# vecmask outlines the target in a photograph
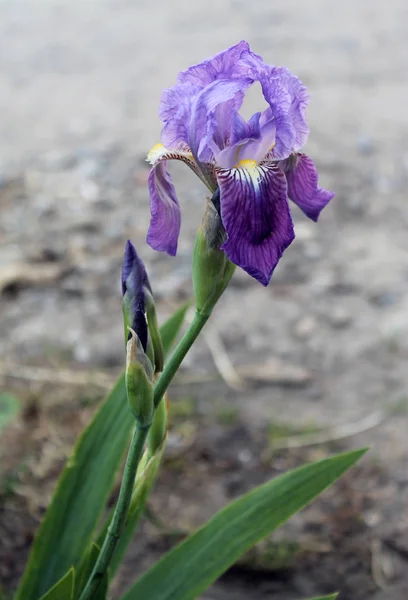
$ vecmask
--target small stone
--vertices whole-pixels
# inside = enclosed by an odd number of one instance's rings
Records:
[[[93,202],[98,201],[100,196],[100,189],[98,185],[94,181],[90,180],[85,180],[80,186],[80,193],[83,198],[88,201]]]
[[[357,144],[357,148],[360,154],[364,156],[368,156],[372,155],[375,149],[375,147],[372,139],[369,135],[362,134],[358,136],[356,144]]]
[[[391,306],[395,304],[397,300],[397,294],[394,292],[386,290],[382,291],[372,294],[369,298],[370,303],[374,305],[382,308],[386,308]]]
[[[312,315],[308,315],[300,319],[296,324],[294,329],[294,333],[296,337],[300,339],[304,339],[308,338],[312,335],[316,328],[317,324],[316,318]]]
[[[334,308],[331,312],[329,316],[330,322],[333,327],[337,329],[341,329],[347,327],[352,321],[352,316],[343,306],[339,306]]]

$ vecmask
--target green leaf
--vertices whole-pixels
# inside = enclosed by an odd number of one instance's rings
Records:
[[[14,396],[5,392],[0,394],[0,430],[6,427],[18,414],[20,410],[20,401]]]
[[[74,586],[74,570],[72,567],[52,588],[41,597],[41,600],[73,600]]]
[[[89,546],[94,529],[103,511],[114,481],[115,476],[127,446],[133,422],[127,401],[123,374],[114,388],[76,443],[72,457],[68,460],[33,545],[26,570],[15,600],[25,600],[29,598],[38,598],[73,566],[77,566],[85,549]]]
[[[165,357],[169,354],[181,329],[187,311],[191,305],[191,300],[187,301],[187,302],[174,312],[172,316],[162,325],[160,329]]]
[[[146,452],[140,464],[136,478],[130,507],[124,530],[119,539],[110,566],[110,571],[111,577],[114,577],[122,561],[140,519],[144,511],[145,504],[155,481],[160,465],[165,446],[163,442],[157,452],[148,461],[148,456]],[[113,514],[112,510],[99,535],[97,543],[101,546],[105,537],[109,523]]]
[[[134,600],[144,598],[154,598],[154,600],[192,600],[197,597],[251,547],[272,532],[309,503],[348,469],[367,451],[364,449],[343,454],[301,467],[274,479],[256,488],[230,504],[218,513],[204,526],[167,554],[146,573],[125,595],[122,600]]]
[[[336,600],[337,596],[338,598],[338,593],[335,593],[328,596],[317,597],[309,600]]]
[[[128,405],[123,373],[115,386],[75,444],[74,450],[61,475],[52,499],[33,544],[26,569],[15,600],[23,600],[40,597],[66,573],[71,566],[79,564],[82,556],[91,543],[92,535],[106,504],[117,472],[128,444],[133,421]],[[189,304],[185,304],[172,315],[160,330],[163,337],[165,352],[168,352],[180,329]]]

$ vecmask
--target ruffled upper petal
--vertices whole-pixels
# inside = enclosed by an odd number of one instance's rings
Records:
[[[176,150],[182,149],[189,144],[189,127],[192,103],[199,92],[201,88],[191,83],[187,82],[165,90],[162,95],[159,107],[159,115],[164,124],[161,135],[161,140],[164,146]]]
[[[281,160],[288,157],[290,153],[299,149],[306,143],[309,132],[305,113],[309,98],[308,92],[299,79],[291,74],[289,70],[283,67],[273,67],[265,65],[257,70],[264,97],[270,106],[263,114],[261,123],[272,118],[276,121],[276,144],[269,158],[277,160]]]
[[[318,187],[318,174],[312,159],[303,154],[292,155],[288,160],[284,162],[284,168],[286,175],[288,186],[288,195],[291,200],[296,203],[303,212],[312,220],[317,221],[321,211],[334,196],[334,192]]]
[[[241,106],[245,91],[252,83],[252,79],[234,79],[230,80],[216,80],[203,89],[194,101],[192,109],[189,134],[190,148],[197,162],[202,163],[210,162],[219,148],[215,143],[214,136],[216,132],[220,138],[228,138],[230,133],[235,113]],[[217,120],[217,113],[224,104],[225,108],[222,121]]]
[[[222,248],[233,262],[238,265],[264,285],[268,284],[272,274],[283,252],[294,239],[293,225],[287,201],[287,185],[284,173],[272,164],[257,166],[254,161],[243,161],[242,165],[230,170],[218,169],[217,176],[220,192],[221,218],[228,237]]]
[[[249,45],[246,41],[240,41],[239,43],[200,63],[192,66],[188,69],[180,73],[178,77],[178,83],[190,83],[203,88],[218,79],[224,79],[249,77],[254,70],[256,65],[259,67],[263,63],[262,58],[251,51]]]

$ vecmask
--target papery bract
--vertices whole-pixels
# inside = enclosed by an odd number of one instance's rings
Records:
[[[161,143],[155,146],[148,155],[152,168],[149,175],[149,186],[151,205],[151,220],[147,240],[154,249],[176,255],[181,218],[177,195],[167,168],[167,161],[174,159],[184,161],[207,186],[211,192],[220,190],[220,216],[228,237],[222,247],[229,259],[265,285],[269,283],[272,273],[284,251],[294,239],[293,224],[288,204],[288,198],[297,204],[309,218],[315,220],[334,194],[318,186],[317,172],[311,159],[300,152],[309,134],[305,113],[309,97],[304,85],[285,68],[266,65],[260,56],[253,53],[245,40],[227,50],[179,74],[176,84],[163,92],[159,110],[163,125]],[[268,105],[264,111],[255,113],[247,123],[239,113],[246,91],[255,81],[260,83],[263,95]]]

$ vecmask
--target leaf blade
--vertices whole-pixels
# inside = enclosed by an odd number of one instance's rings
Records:
[[[39,597],[52,587],[71,567],[79,564],[82,556],[91,543],[92,535],[102,513],[127,446],[133,422],[128,406],[123,372],[114,387],[75,444],[73,454],[67,463],[59,479],[50,504],[33,543],[23,578],[19,586],[15,600]],[[186,303],[176,311],[160,328],[165,353],[169,352],[179,332],[190,303]],[[98,464],[103,465],[103,469],[97,468]]]
[[[191,301],[189,300],[174,312],[160,328],[160,332],[162,340],[164,352],[165,357],[167,357],[180,331],[186,315],[187,311],[191,305]]]
[[[123,374],[116,385],[76,443],[73,454],[65,466],[52,499],[33,544],[27,567],[17,593],[16,600],[39,597],[54,584],[73,565],[78,565],[83,553],[90,543],[92,534],[106,504],[116,473],[126,449],[133,421],[128,408]],[[103,469],[97,467],[103,464]]]
[[[73,600],[74,586],[75,577],[74,576],[74,570],[72,567],[56,584],[41,597],[41,600]]]
[[[309,503],[348,469],[364,454],[366,449],[343,454],[301,467],[278,477],[249,492],[218,513],[204,526],[167,554],[136,582],[121,600],[133,600],[148,597],[158,600],[191,600],[197,597],[246,551],[262,538],[269,534]]]

